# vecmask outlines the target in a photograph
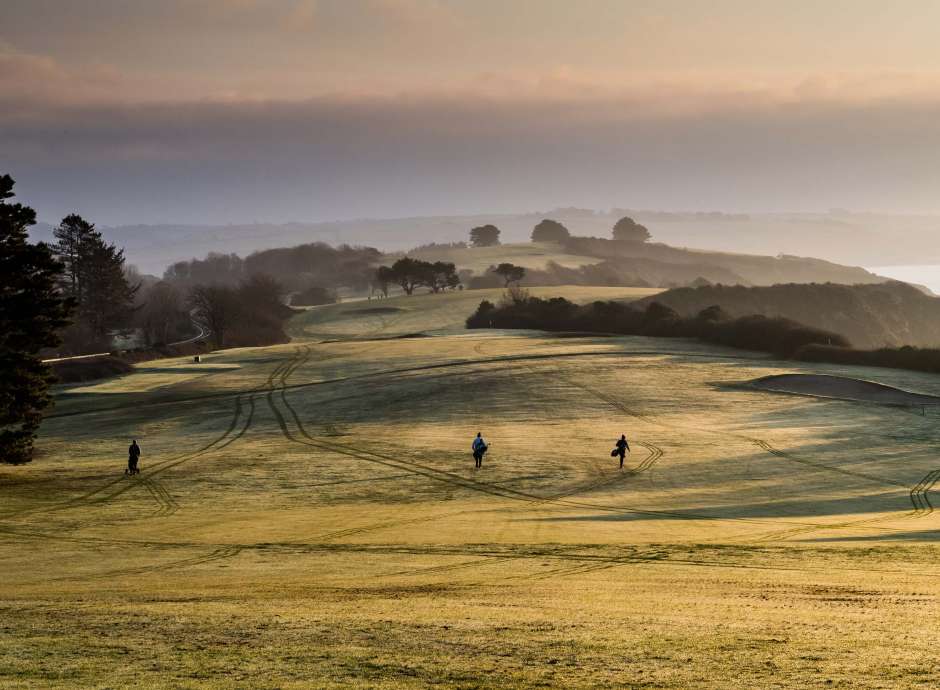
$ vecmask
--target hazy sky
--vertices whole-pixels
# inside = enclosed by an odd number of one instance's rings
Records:
[[[940,213],[940,1],[829,0],[822,2],[754,0],[0,0],[0,170],[14,174],[20,196],[51,221],[74,209],[101,223],[274,221],[527,210],[564,206],[747,210],[819,210],[831,207]]]

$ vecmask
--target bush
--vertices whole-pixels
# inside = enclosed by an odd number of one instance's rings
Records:
[[[709,307],[693,317],[683,317],[669,307],[653,301],[642,311],[622,303],[597,301],[581,307],[563,298],[541,299],[521,291],[505,297],[497,307],[487,301],[482,302],[476,313],[467,319],[467,328],[522,328],[555,331],[597,332],[660,337],[687,337],[734,347],[770,352],[780,357],[790,357],[811,345],[848,347],[849,343],[841,336],[781,318],[770,318],[758,315],[729,319],[719,307]]]
[[[455,241],[457,242],[442,243],[432,242],[419,245],[405,252],[406,255],[410,255],[423,252],[444,251],[467,249],[468,244],[463,241]]]
[[[940,349],[906,346],[899,348],[882,348],[874,350],[860,350],[847,347],[813,344],[801,348],[795,355],[795,359],[802,361],[895,368],[930,373],[940,373]]]
[[[111,377],[131,373],[135,367],[129,362],[121,358],[113,356],[105,357],[65,361],[53,363],[51,367],[57,383],[76,383]]]
[[[337,296],[335,291],[324,287],[316,286],[312,286],[291,296],[291,304],[295,306],[313,306],[337,303]]]

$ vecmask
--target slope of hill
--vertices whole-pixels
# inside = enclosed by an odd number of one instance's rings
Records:
[[[682,339],[571,337],[533,332],[447,331],[476,291],[333,305],[301,314],[292,344],[212,352],[199,364],[180,358],[156,361],[121,379],[56,390],[57,405],[43,421],[36,460],[28,466],[0,466],[0,552],[4,635],[0,636],[0,688],[149,687],[589,688],[604,687],[718,688],[831,686],[840,688],[928,686],[940,632],[924,624],[940,595],[935,566],[940,550],[934,483],[940,434],[937,412],[766,393],[739,383],[777,374],[836,375],[937,396],[940,377],[910,372],[788,362]],[[124,450],[132,437],[142,445],[141,475],[123,477]],[[482,468],[474,468],[468,445],[479,430],[491,445]],[[632,447],[622,470],[608,453],[622,432]],[[554,288],[546,295],[588,299],[595,290]],[[389,338],[416,330],[434,331],[433,338]]]
[[[657,243],[643,244],[584,237],[573,237],[563,243],[525,243],[479,248],[435,248],[410,253],[414,258],[454,262],[459,269],[469,269],[480,275],[489,266],[505,261],[526,267],[529,275],[522,283],[532,285],[639,285],[662,286],[688,285],[700,279],[715,283],[751,285],[769,285],[785,282],[877,283],[886,280],[862,268],[846,266],[817,259],[789,256],[774,257],[684,249]]]
[[[234,225],[194,225],[190,224],[134,225],[101,228],[106,239],[126,248],[128,258],[145,272],[159,274],[171,263],[213,251],[245,254],[262,249],[319,241],[333,243],[368,244],[384,251],[398,251],[429,242],[465,241],[470,228],[492,222],[501,229],[503,242],[527,241],[533,226],[547,216],[564,223],[573,234],[609,237],[612,225],[625,214],[648,226],[656,241],[708,251],[736,251],[767,255],[792,254],[869,266],[897,264],[940,263],[940,243],[935,242],[940,219],[926,216],[895,216],[838,212],[820,214],[790,213],[768,214],[682,213],[622,209],[600,210],[563,208],[529,213],[464,215],[382,219],[360,219],[279,224],[249,223]],[[35,240],[50,238],[51,226],[42,222],[30,233]]]
[[[916,346],[934,346],[940,343],[940,298],[932,297],[905,283],[888,282],[867,285],[813,284],[786,284],[769,287],[709,286],[673,289],[647,299],[643,302],[657,301],[674,309],[682,315],[692,315],[712,305],[719,305],[730,315],[762,314],[766,316],[780,316],[814,327],[836,332],[848,338],[856,348],[911,345]]]

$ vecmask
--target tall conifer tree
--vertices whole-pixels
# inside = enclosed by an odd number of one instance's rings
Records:
[[[51,376],[48,367],[42,363],[39,353],[42,348],[56,346],[59,342],[57,331],[66,325],[71,302],[61,294],[57,286],[62,278],[64,266],[54,258],[51,248],[42,243],[32,245],[28,240],[27,228],[35,223],[35,213],[31,208],[12,202],[14,181],[8,174],[0,177],[0,461],[15,463],[28,462],[32,457],[33,442],[41,420],[42,410],[51,404],[48,388]]]

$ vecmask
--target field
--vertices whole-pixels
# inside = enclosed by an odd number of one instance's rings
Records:
[[[472,269],[477,276],[485,273],[488,268],[503,262],[508,262],[530,269],[544,269],[550,261],[568,268],[576,268],[583,265],[600,263],[600,258],[564,253],[555,243],[527,243],[505,244],[488,247],[470,247],[462,249],[433,249],[412,253],[415,258],[432,261],[446,261],[455,263],[458,269]]]
[[[31,466],[0,468],[0,687],[458,687],[934,687],[939,634],[929,623],[940,610],[938,519],[930,490],[940,477],[938,412],[759,391],[741,383],[776,374],[809,373],[856,377],[933,395],[940,394],[940,378],[891,370],[799,365],[683,340],[552,336],[531,332],[463,331],[461,322],[481,298],[500,291],[463,292],[316,307],[294,319],[290,345],[216,352],[197,365],[175,360],[148,362],[126,378],[60,389]],[[580,300],[643,297],[649,289],[549,288],[539,292]],[[482,469],[474,470],[468,446],[478,430],[492,443]],[[129,479],[122,474],[131,437],[142,445],[141,475]],[[622,432],[633,449],[622,472],[609,452]]]

